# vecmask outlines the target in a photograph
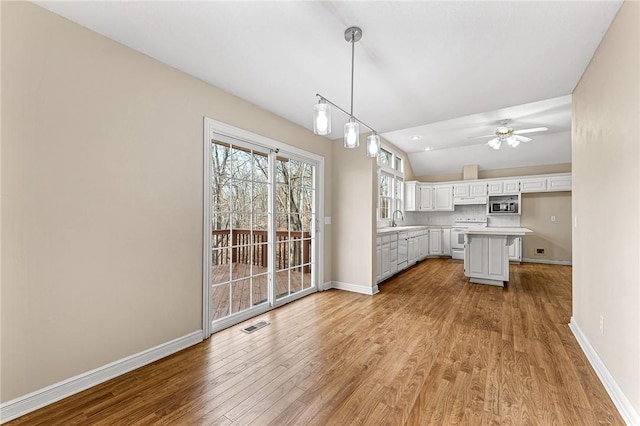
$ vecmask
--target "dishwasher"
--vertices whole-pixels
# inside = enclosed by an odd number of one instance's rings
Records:
[[[398,257],[397,261],[398,265],[398,271],[406,269],[408,260],[408,232],[400,232],[398,235]]]

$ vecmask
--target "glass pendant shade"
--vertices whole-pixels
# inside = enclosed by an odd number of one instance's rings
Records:
[[[371,135],[367,137],[366,141],[367,155],[369,157],[377,157],[380,151],[380,138],[376,133],[372,133]]]
[[[319,103],[314,106],[313,113],[313,129],[315,134],[322,135],[326,135],[331,133],[331,110],[329,104],[321,100]]]
[[[344,127],[344,148],[355,148],[359,147],[359,124],[351,117]]]

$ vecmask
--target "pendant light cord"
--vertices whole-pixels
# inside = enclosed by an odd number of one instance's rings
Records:
[[[352,58],[351,77],[351,103],[350,116],[353,117],[353,102],[354,80],[354,57],[355,35],[355,30],[352,30],[351,45],[352,43],[352,55],[351,60]]]

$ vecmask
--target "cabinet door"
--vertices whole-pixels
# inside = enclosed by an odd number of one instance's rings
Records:
[[[420,206],[419,210],[433,210],[433,194],[432,196],[433,189],[433,185],[428,185],[420,184],[419,187],[419,206]],[[415,201],[418,202],[418,200]]]
[[[520,179],[520,192],[525,193],[546,192],[546,178],[532,178],[528,179]]]
[[[429,253],[428,248],[429,232],[431,231],[426,231],[425,233],[420,236],[420,258],[426,258]]]
[[[453,196],[457,197],[461,197],[470,196],[470,186],[467,182],[463,184],[454,184],[453,187]]]
[[[442,254],[442,229],[431,229],[429,235],[429,254]]]
[[[547,191],[571,191],[572,181],[572,176],[556,176],[547,178]]]
[[[503,194],[518,194],[520,191],[520,181],[514,180],[510,180],[508,181],[504,181],[503,184]]]
[[[443,229],[442,232],[442,254],[445,255],[450,256],[451,254],[451,230],[449,229]]]
[[[434,210],[447,211],[454,211],[453,198],[453,187],[450,185],[434,185],[434,201],[433,206]]]
[[[398,270],[397,257],[397,243],[391,243],[390,247],[389,266],[390,271],[390,275],[392,275],[396,274]]]
[[[416,261],[416,239],[411,236],[409,236],[407,242],[407,250],[408,254],[407,258],[407,265],[410,266]]]
[[[513,242],[509,247],[509,249],[508,256],[510,261],[515,261],[520,262],[521,260],[521,238],[515,238]]]
[[[381,245],[377,245],[376,254],[376,269],[377,273],[376,282],[380,282],[381,281],[382,273],[382,250]]]
[[[495,182],[489,182],[488,187],[488,194],[491,195],[502,195],[503,193],[503,182],[501,181],[497,181]]]
[[[487,184],[485,183],[475,182],[477,183],[471,183],[470,186],[470,195],[473,196],[483,196],[487,195]]]
[[[385,243],[382,247],[381,261],[382,265],[381,276],[384,278],[390,276],[390,245]]]
[[[404,187],[405,185],[405,211],[416,211],[419,206],[417,202],[418,188],[416,182],[405,182]]]

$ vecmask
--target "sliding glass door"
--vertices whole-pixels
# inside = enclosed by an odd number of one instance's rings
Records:
[[[220,329],[317,290],[317,245],[317,161],[223,135],[214,134],[209,144],[209,192],[210,234],[209,239],[210,263],[208,271],[211,331]]]

